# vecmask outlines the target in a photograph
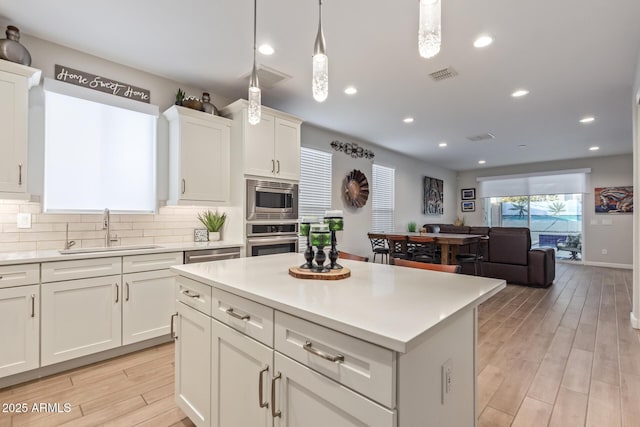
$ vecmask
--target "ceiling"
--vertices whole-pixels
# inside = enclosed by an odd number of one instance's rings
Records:
[[[313,0],[258,0],[258,44],[269,42],[275,49],[275,55],[257,57],[260,63],[292,77],[263,91],[263,104],[295,114],[310,123],[362,139],[453,170],[478,169],[478,160],[486,160],[486,167],[562,159],[632,153],[632,87],[640,44],[640,3],[636,0],[600,1],[568,0],[515,1],[511,0],[442,0],[443,42],[441,53],[429,60],[419,57],[417,47],[418,0],[323,0],[323,23],[330,65],[329,98],[323,103],[314,102],[311,93],[311,57],[317,28],[318,6]],[[230,99],[245,97],[252,58],[252,2],[248,0],[193,0],[186,2],[171,0],[111,0],[107,2],[24,0],[2,0],[0,19],[18,26],[22,32],[219,94]],[[436,83],[427,74],[451,66],[459,75]],[[487,48],[476,49],[472,41],[482,33],[490,33],[496,41]],[[492,141],[470,142],[467,137],[488,132],[496,136]],[[509,95],[519,87],[531,91],[526,97],[514,98]],[[579,118],[589,115],[597,117],[592,124],[579,124]],[[353,84],[359,93],[348,97],[342,90]],[[409,115],[416,119],[409,125],[401,120]],[[589,146],[600,146],[599,151],[588,151]],[[444,140],[447,148],[437,147]]]

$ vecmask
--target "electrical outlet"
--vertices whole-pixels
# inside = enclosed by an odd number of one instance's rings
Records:
[[[22,229],[31,229],[32,217],[31,213],[18,213],[17,216],[17,228]]]
[[[608,251],[607,249],[602,249],[601,253],[603,254],[601,255],[607,255]]]
[[[448,396],[452,391],[453,382],[452,369],[453,368],[451,359],[448,359],[441,367],[442,376],[441,381],[442,379],[442,385],[441,402],[444,406],[448,398]]]

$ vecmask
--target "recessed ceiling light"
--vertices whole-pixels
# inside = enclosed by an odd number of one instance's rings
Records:
[[[344,93],[348,95],[353,95],[357,93],[357,89],[355,87],[351,86],[350,86],[346,88],[345,87]]]
[[[589,147],[590,152],[591,151],[595,151],[599,150],[599,147],[597,146],[591,146],[593,147]]]
[[[473,43],[474,47],[478,48],[482,48],[488,46],[493,43],[493,38],[488,35],[484,35],[479,37]]]
[[[526,95],[529,94],[529,91],[524,89],[520,89],[515,91],[510,95],[513,97],[521,97]]]
[[[478,164],[484,164],[487,162],[484,160],[480,160],[479,159]]]
[[[414,122],[414,118],[412,117],[407,117],[403,119],[403,122],[406,123],[412,123]]]
[[[517,146],[522,149],[527,147],[527,145],[525,144],[521,144]]]
[[[579,120],[580,123],[590,123],[594,121],[595,119],[596,118],[592,116],[588,116]]]
[[[271,45],[265,44],[263,44],[259,46],[258,50],[261,54],[266,55],[271,55],[274,53],[274,49]]]
[[[440,142],[438,146],[441,148],[447,147],[447,143],[445,142]]]

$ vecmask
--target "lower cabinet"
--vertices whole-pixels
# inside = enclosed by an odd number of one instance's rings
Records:
[[[40,316],[39,312],[40,298],[39,285],[24,286],[0,289],[0,340],[1,344],[0,359],[0,378],[37,368],[39,364],[39,332]]]
[[[121,346],[121,300],[122,296],[121,275],[111,276],[47,283],[41,284],[42,300],[41,308],[42,314],[41,365],[45,366]]]
[[[196,426],[201,427],[211,425],[211,333],[212,321],[210,317],[180,302],[176,302],[177,314],[175,333],[175,399],[177,404]]]
[[[124,283],[122,310],[122,344],[125,345],[168,334],[170,330],[170,317],[175,311],[174,294],[175,276],[169,269],[137,273],[123,274],[123,285]]]
[[[212,333],[212,370],[211,375],[212,426],[221,427],[235,427],[239,426],[266,427],[272,425],[272,418],[270,410],[270,385],[273,350],[239,332],[224,325],[216,320],[212,320],[213,324]]]

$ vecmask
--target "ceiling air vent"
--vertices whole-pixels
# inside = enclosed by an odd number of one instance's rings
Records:
[[[454,77],[458,75],[457,71],[451,67],[447,67],[447,68],[442,69],[429,74],[430,77],[435,81],[439,81],[447,79]]]
[[[469,140],[475,142],[486,140],[490,140],[495,138],[495,136],[493,134],[489,133],[486,133],[477,135],[471,136],[466,138]]]
[[[259,83],[261,89],[269,89],[281,82],[287,80],[291,78],[291,76],[269,67],[265,66],[258,66],[257,70]],[[248,83],[251,75],[251,70],[245,75],[243,76],[244,80]]]

